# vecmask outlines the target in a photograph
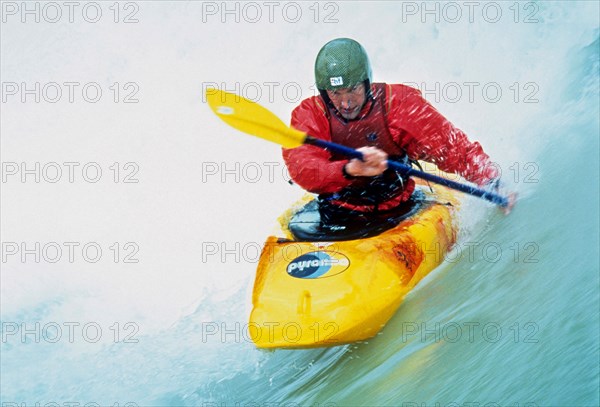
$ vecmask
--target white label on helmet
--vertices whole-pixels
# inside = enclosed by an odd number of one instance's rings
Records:
[[[332,86],[338,86],[343,85],[343,79],[340,75],[339,77],[332,77],[330,78],[330,82]]]

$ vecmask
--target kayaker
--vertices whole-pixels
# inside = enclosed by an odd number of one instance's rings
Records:
[[[396,210],[406,204],[416,188],[413,180],[387,168],[387,158],[410,164],[420,160],[434,163],[443,171],[457,174],[481,186],[495,182],[498,172],[478,142],[471,142],[463,132],[457,128],[424,99],[419,90],[400,84],[373,83],[371,67],[366,51],[357,41],[347,38],[337,38],[325,44],[317,55],[315,66],[315,79],[320,95],[305,99],[293,111],[290,125],[315,137],[355,148],[363,153],[364,161],[346,158],[310,145],[283,150],[283,157],[293,181],[309,192],[317,194],[322,218],[329,222],[340,223],[357,216],[368,220],[370,216]]]

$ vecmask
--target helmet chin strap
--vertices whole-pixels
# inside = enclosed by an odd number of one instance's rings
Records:
[[[371,84],[369,79],[367,79],[362,83],[364,83],[366,91],[366,101],[373,100],[374,100],[372,93]]]

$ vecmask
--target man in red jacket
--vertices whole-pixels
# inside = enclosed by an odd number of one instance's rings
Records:
[[[309,192],[318,194],[322,214],[334,212],[366,216],[375,212],[379,214],[394,210],[411,197],[415,187],[413,180],[387,167],[387,158],[406,163],[422,160],[434,163],[443,171],[458,174],[479,185],[486,185],[498,176],[479,143],[469,141],[466,135],[454,126],[423,98],[417,89],[397,84],[373,83],[369,59],[363,47],[353,39],[339,38],[326,43],[318,54],[315,65],[316,85],[321,95],[305,99],[292,113],[291,126],[314,137],[356,148],[364,154],[364,160],[348,159],[311,145],[283,150],[283,156],[293,180]]]

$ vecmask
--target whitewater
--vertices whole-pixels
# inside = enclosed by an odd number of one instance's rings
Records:
[[[600,127],[600,4],[594,1],[474,2],[210,2],[188,1],[85,2],[1,2],[0,74],[2,85],[1,140],[2,182],[1,186],[0,361],[0,400],[5,407],[44,406],[384,406],[598,406],[600,381],[599,151]],[[462,199],[458,243],[448,259],[412,291],[388,325],[372,340],[333,348],[264,351],[255,349],[246,330],[254,275],[261,248],[282,213],[304,193],[297,185],[291,185],[278,146],[235,131],[221,122],[202,99],[208,86],[234,91],[269,108],[285,121],[302,99],[314,95],[313,62],[321,46],[337,36],[357,39],[369,53],[375,81],[414,85],[441,112],[482,146],[502,171],[504,189],[519,192],[517,205],[509,216],[477,198]]]

